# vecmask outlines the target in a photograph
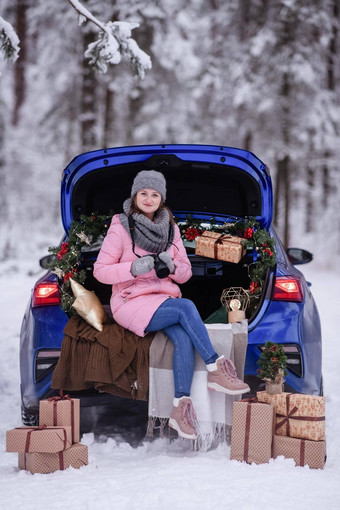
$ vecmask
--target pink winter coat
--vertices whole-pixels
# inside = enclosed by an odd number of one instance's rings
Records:
[[[149,323],[154,313],[162,303],[170,297],[176,298],[182,296],[179,287],[173,282],[184,283],[192,276],[191,266],[181,239],[179,230],[176,224],[173,243],[167,250],[174,262],[176,268],[174,273],[163,279],[157,277],[154,269],[147,273],[134,277],[130,272],[132,262],[138,258],[133,252],[131,237],[120,222],[119,215],[115,215],[112,219],[111,225],[104,240],[99,254],[94,266],[94,275],[96,279],[105,284],[112,284],[112,293],[110,304],[114,319],[119,324],[140,336],[145,336],[145,328]],[[135,245],[135,251],[140,257],[149,253]]]

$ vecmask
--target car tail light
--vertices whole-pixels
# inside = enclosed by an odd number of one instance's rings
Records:
[[[303,367],[302,356],[300,348],[297,344],[281,344],[287,358],[287,369],[299,377],[303,377]],[[262,351],[265,346],[263,345],[258,346]]]
[[[39,283],[34,287],[32,306],[34,307],[52,305],[60,305],[60,298],[58,284],[54,282],[46,282],[44,283]]]
[[[286,301],[290,301],[303,302],[303,294],[300,280],[296,278],[292,277],[277,277],[275,282],[273,294],[273,300]]]
[[[34,376],[35,378],[35,382],[38,382],[50,372],[54,369],[59,359],[60,355],[60,350],[56,350],[50,349],[52,350],[42,350],[37,352],[35,359],[35,372]]]

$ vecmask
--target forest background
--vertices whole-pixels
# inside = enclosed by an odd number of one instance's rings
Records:
[[[85,48],[98,37],[98,27],[88,21],[78,25],[77,15],[66,0],[1,0],[0,15],[12,25],[20,38],[20,54],[15,62],[0,61],[0,260],[46,254],[48,245],[55,245],[62,235],[59,207],[60,179],[63,168],[79,153],[98,148],[151,143],[199,143],[240,147],[251,150],[270,167],[274,186],[274,222],[285,245],[303,247],[315,253],[319,267],[336,268],[340,250],[339,180],[340,144],[340,73],[339,0],[82,0],[82,4],[101,20],[138,22],[140,26],[132,33],[139,45],[152,58],[152,69],[147,71],[143,80],[133,77],[128,64],[123,62],[109,67],[106,73],[94,72],[84,54]]]

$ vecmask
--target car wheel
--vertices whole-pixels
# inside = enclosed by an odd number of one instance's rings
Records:
[[[22,406],[21,411],[21,416],[23,425],[28,426],[38,426],[39,424],[39,419],[38,412],[30,412]]]

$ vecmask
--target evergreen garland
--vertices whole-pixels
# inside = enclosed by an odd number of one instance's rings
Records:
[[[62,310],[70,314],[75,313],[72,307],[74,299],[69,280],[71,278],[81,284],[84,284],[86,276],[85,270],[80,270],[82,251],[90,250],[97,241],[102,241],[106,234],[112,218],[113,212],[106,215],[101,215],[95,212],[89,216],[81,215],[79,221],[73,220],[70,226],[68,240],[59,246],[50,247],[48,251],[55,256],[49,265],[52,271],[58,278]]]
[[[203,227],[201,223],[208,223],[201,220],[193,219],[191,215],[187,215],[185,223],[181,222],[178,224],[181,234],[183,240],[189,241],[193,241],[203,234],[204,231],[211,231],[235,236],[243,238],[245,246],[248,250],[252,250],[254,262],[249,265],[249,269],[250,285],[248,290],[250,297],[250,308],[251,312],[257,308],[258,301],[262,294],[263,290],[263,286],[268,268],[273,268],[276,264],[275,239],[271,237],[267,230],[261,229],[258,221],[254,218],[248,218],[236,221],[235,223],[226,223],[219,225],[216,223],[214,218],[210,218],[208,227]]]
[[[276,265],[275,241],[265,229],[259,229],[259,223],[253,218],[246,219],[231,223],[217,224],[213,217],[208,222],[194,219],[189,214],[184,222],[177,222],[180,230],[182,239],[188,241],[193,241],[207,230],[224,234],[235,235],[244,239],[246,248],[253,250],[254,262],[249,267],[250,286],[248,290],[250,298],[250,309],[256,309],[258,300],[261,296],[267,269]],[[114,213],[110,211],[106,216],[95,212],[89,216],[81,215],[79,220],[73,220],[70,227],[68,239],[59,246],[50,247],[48,251],[54,255],[53,261],[49,264],[52,272],[58,276],[62,308],[68,313],[73,313],[72,306],[74,299],[71,289],[69,279],[72,278],[80,284],[84,284],[87,272],[80,270],[82,250],[88,250],[97,242],[102,241],[106,234]]]

